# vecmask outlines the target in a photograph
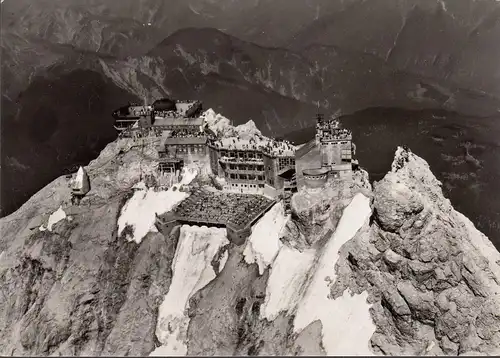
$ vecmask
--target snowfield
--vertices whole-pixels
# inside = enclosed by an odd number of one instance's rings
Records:
[[[246,248],[259,248],[260,256],[254,254],[254,258],[260,258],[262,265],[271,263],[271,270],[266,290],[266,297],[260,317],[272,321],[282,312],[286,312],[290,315],[295,314],[294,330],[297,334],[316,320],[320,320],[322,324],[322,343],[327,355],[372,355],[369,346],[369,341],[376,328],[369,312],[370,306],[366,301],[368,293],[353,296],[347,291],[340,297],[334,300],[330,298],[330,285],[336,281],[335,265],[339,257],[339,251],[343,244],[352,239],[359,229],[368,221],[371,214],[369,199],[362,194],[357,194],[346,208],[334,234],[326,245],[319,252],[314,249],[308,249],[301,252],[286,245],[281,245],[274,260],[270,261],[277,246],[274,237],[275,228],[270,230],[269,252],[262,250],[265,240],[252,242]]]
[[[249,264],[257,263],[259,268],[259,274],[262,275],[265,269],[273,262],[279,251],[282,245],[280,239],[282,231],[290,217],[285,217],[283,203],[279,202],[272,207],[252,228],[252,233],[247,242],[244,252],[245,261]]]
[[[44,227],[42,224],[39,228],[40,231],[44,231],[47,230],[52,231],[52,227],[57,223],[62,220],[63,220],[67,217],[65,212],[62,208],[62,206],[60,206],[58,210],[51,214],[48,220],[47,227]]]
[[[191,296],[211,282],[217,276],[212,267],[211,261],[217,253],[219,249],[229,243],[226,234],[226,230],[222,228],[197,227],[184,225],[182,227],[173,263],[172,262],[173,278],[168,293],[165,297],[159,309],[158,320],[156,334],[162,345],[152,352],[150,356],[183,356],[187,354],[187,332],[189,321],[186,311]],[[223,270],[227,257],[220,260],[219,271]]]
[[[357,194],[345,209],[334,234],[324,249],[319,261],[318,266],[304,297],[299,304],[294,322],[294,331],[298,332],[305,328],[311,323],[318,319],[322,322],[323,330],[323,346],[327,355],[373,355],[369,348],[369,341],[376,329],[369,312],[371,306],[366,301],[367,295],[366,291],[362,295],[352,296],[345,291],[343,296],[334,300],[328,298],[330,294],[330,288],[325,278],[330,277],[333,284],[336,280],[335,265],[339,257],[339,251],[342,245],[355,236],[356,232],[368,221],[371,214],[370,200],[362,194]]]
[[[272,266],[266,289],[266,296],[265,301],[261,310],[261,318],[265,318],[271,322],[282,312],[287,312],[291,313],[297,306],[303,294],[305,287],[307,287],[307,276],[313,265],[315,257],[316,251],[311,249],[301,252],[286,245],[283,245],[280,250]]]
[[[155,214],[159,215],[169,211],[177,204],[188,197],[189,194],[178,190],[181,185],[187,185],[195,178],[198,173],[196,169],[191,167],[186,167],[183,172],[182,179],[178,184],[174,185],[166,191],[156,191],[153,189],[147,189],[145,184],[141,182],[134,186],[135,192],[122,209],[121,214],[118,220],[118,235],[121,235],[126,226],[129,225],[133,227],[133,232],[132,236],[127,235],[127,241],[134,241],[139,244],[148,232],[157,232],[155,225]]]

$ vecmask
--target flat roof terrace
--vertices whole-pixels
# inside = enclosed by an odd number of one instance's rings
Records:
[[[208,143],[213,147],[223,150],[255,151],[257,151],[271,156],[280,157],[294,157],[296,149],[294,145],[286,141],[280,141],[262,136],[256,136],[256,137],[249,139],[234,137],[227,137],[217,140],[212,140]]]
[[[228,223],[241,228],[251,225],[273,206],[275,201],[261,195],[218,192],[212,192],[203,190],[199,190],[183,201],[174,209],[172,213],[179,222],[200,225],[224,227]]]

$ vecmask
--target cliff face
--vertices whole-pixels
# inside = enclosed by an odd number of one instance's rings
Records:
[[[189,194],[188,188],[210,184],[205,167],[190,167],[183,174],[182,182],[163,191],[160,187],[170,179],[156,175],[154,143],[145,143],[144,148],[129,140],[120,140],[110,144],[86,169],[91,180],[91,191],[78,207],[69,205],[69,178],[61,177],[40,191],[15,213],[1,220],[0,255],[0,285],[4,298],[0,302],[0,353],[5,355],[52,354],[74,355],[109,354],[125,355],[264,354],[432,354],[493,353],[500,348],[500,255],[483,235],[443,197],[440,186],[425,161],[408,151],[398,149],[391,172],[371,190],[365,171],[356,172],[353,183],[320,191],[302,190],[293,197],[291,216],[287,216],[280,202],[259,220],[246,244],[238,247],[228,242],[223,229],[181,226],[165,237],[154,228],[154,214],[166,211]]]
[[[443,197],[439,183],[431,172],[426,162],[410,152],[399,148],[390,172],[374,188],[373,213],[370,225],[365,226],[354,238],[344,246],[336,268],[345,274],[332,286],[332,294],[338,297],[347,287],[355,292],[367,289],[373,306],[370,313],[378,329],[370,340],[375,352],[389,354],[448,354],[453,355],[477,352],[492,354],[500,348],[500,255],[489,241],[466,217],[454,210],[449,201]]]

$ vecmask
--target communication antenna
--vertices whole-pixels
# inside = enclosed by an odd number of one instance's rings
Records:
[[[321,124],[323,121],[324,117],[323,113],[320,112],[320,104],[318,100],[317,105],[317,110],[316,119],[319,124]]]

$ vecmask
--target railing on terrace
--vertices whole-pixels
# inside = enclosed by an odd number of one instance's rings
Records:
[[[263,166],[263,159],[255,158],[246,158],[226,157],[222,157],[219,159],[221,162],[230,163],[241,163],[258,164],[262,164]]]
[[[248,174],[259,174],[264,173],[264,169],[260,170],[239,169],[231,169],[227,168],[226,171],[231,174],[235,173]]]
[[[352,138],[352,134],[347,134],[345,135],[326,135],[320,136],[320,138],[322,141],[339,140],[351,140]]]

